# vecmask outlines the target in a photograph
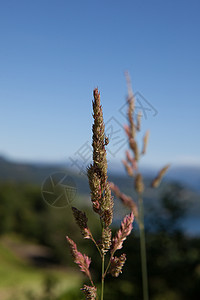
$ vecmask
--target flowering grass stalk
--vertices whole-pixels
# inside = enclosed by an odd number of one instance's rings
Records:
[[[134,178],[134,187],[138,195],[138,206],[132,198],[122,193],[119,189],[114,183],[110,183],[110,186],[115,195],[120,199],[121,199],[122,203],[134,212],[137,221],[139,225],[140,237],[141,266],[142,270],[143,296],[144,300],[149,300],[148,289],[148,277],[147,270],[146,247],[145,239],[144,216],[144,212],[143,197],[144,187],[143,178],[139,170],[138,165],[141,155],[146,154],[149,136],[149,131],[146,132],[143,139],[143,146],[141,152],[138,146],[136,139],[137,132],[141,130],[141,113],[137,114],[136,122],[133,117],[135,107],[135,103],[134,96],[132,90],[130,78],[127,72],[126,75],[128,90],[128,111],[127,115],[128,119],[128,125],[123,126],[126,134],[127,134],[129,142],[129,146],[132,152],[126,151],[126,160],[123,160],[123,163],[128,175]],[[151,187],[158,187],[164,175],[167,171],[170,165],[167,165],[163,168],[162,168],[156,177],[151,183]]]
[[[93,236],[91,231],[88,227],[87,222],[88,220],[85,213],[72,206],[73,214],[77,224],[79,227],[82,234],[85,239],[91,239],[95,245],[100,255],[102,264],[101,269],[101,294],[100,299],[103,300],[104,294],[104,281],[107,274],[109,273],[114,277],[118,277],[122,270],[126,260],[126,255],[122,253],[119,257],[115,256],[115,252],[123,247],[123,243],[127,237],[131,233],[134,216],[133,212],[126,216],[121,223],[121,227],[112,239],[112,232],[110,226],[112,224],[113,216],[113,198],[111,195],[111,188],[108,181],[107,170],[106,147],[108,143],[108,139],[105,135],[105,124],[104,126],[102,107],[100,101],[100,94],[97,88],[93,93],[94,97],[93,106],[93,115],[94,121],[92,130],[93,132],[93,140],[92,144],[93,150],[93,163],[88,167],[87,172],[89,182],[91,199],[93,208],[93,211],[99,215],[101,226],[101,235],[100,242],[97,242]],[[81,271],[85,273],[92,285],[85,285],[81,290],[84,292],[86,299],[97,299],[97,289],[94,283],[89,269],[91,260],[88,256],[79,252],[74,241],[67,236],[67,240],[69,244],[74,261],[79,267]],[[105,266],[105,258],[108,253],[109,259],[107,266]]]

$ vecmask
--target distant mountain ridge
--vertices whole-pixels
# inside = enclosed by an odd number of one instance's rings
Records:
[[[148,205],[159,203],[159,200],[165,190],[169,189],[172,184],[176,183],[183,187],[183,194],[182,201],[190,204],[187,213],[188,220],[185,219],[184,224],[190,224],[186,227],[191,228],[190,232],[194,232],[194,228],[199,235],[200,231],[199,217],[200,213],[200,167],[189,167],[173,166],[168,172],[164,178],[160,187],[157,190],[150,188],[151,180],[157,175],[158,169],[141,167],[141,171],[143,175],[146,187],[144,195],[144,201],[148,207]],[[42,186],[44,180],[54,173],[63,172],[70,176],[71,176],[77,187],[78,194],[84,196],[85,194],[86,203],[90,203],[89,197],[90,191],[87,177],[76,172],[62,164],[34,163],[13,162],[3,157],[0,157],[0,183],[9,182],[20,183],[35,184]],[[108,179],[118,185],[122,192],[132,196],[134,200],[137,198],[133,190],[133,179],[122,173],[123,168],[121,168],[121,172],[118,172],[115,168],[115,172],[110,172]],[[116,206],[116,210],[120,211],[121,207]],[[194,221],[196,222],[194,226]]]
[[[7,181],[31,183],[40,184],[44,179],[46,177],[52,173],[57,171],[60,170],[60,171],[66,169],[60,165],[54,164],[45,164],[29,163],[17,162],[13,162],[1,156],[0,159],[0,181],[3,182]]]
[[[66,166],[68,164],[56,163],[33,163],[17,162],[9,160],[2,156],[0,156],[0,181],[30,182],[40,184],[46,177],[55,172],[61,171],[66,172],[76,177],[78,173]],[[200,166],[177,166],[179,165],[170,167],[170,168],[165,176],[165,180],[174,181],[178,182],[181,184],[185,185],[194,190],[200,192]],[[157,168],[153,168],[143,166],[141,169],[143,176],[149,178],[154,178],[158,172]],[[110,175],[114,176],[124,177],[123,166],[120,168],[122,172],[117,172],[116,168],[111,169]]]

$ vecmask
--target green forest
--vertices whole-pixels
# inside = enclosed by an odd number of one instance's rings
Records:
[[[100,282],[100,276],[97,270],[101,268],[100,261],[96,255],[96,249],[92,243],[83,239],[74,220],[70,204],[62,208],[58,208],[48,205],[41,196],[41,185],[37,183],[31,183],[25,180],[1,180],[0,187],[0,298],[4,300],[46,300],[55,300],[84,299],[80,288],[86,279],[79,271],[72,260],[65,236],[70,235],[77,242],[81,251],[92,258],[91,271],[96,282]],[[172,300],[199,299],[200,289],[200,240],[199,236],[186,235],[180,224],[183,222],[188,209],[188,204],[180,200],[186,192],[180,184],[172,183],[162,184],[155,200],[160,205],[153,205],[153,201],[146,199],[145,206],[146,244],[150,300],[163,300],[168,299]],[[133,231],[123,247],[127,255],[127,261],[122,274],[117,278],[108,277],[105,286],[105,299],[142,299],[142,288],[139,235],[137,223],[134,222]],[[87,213],[89,225],[94,236],[99,234],[98,222],[92,211],[87,190],[88,188],[85,177],[81,182],[80,177],[73,177],[77,184],[77,194],[72,204]],[[113,230],[119,227],[119,220],[129,211],[120,204],[119,200],[115,199]],[[129,181],[115,177],[121,187],[128,191],[132,188]]]

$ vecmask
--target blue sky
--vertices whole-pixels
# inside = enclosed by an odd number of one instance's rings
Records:
[[[142,123],[142,133],[138,136],[140,141],[145,130],[150,129],[150,139],[148,151],[143,163],[160,165],[164,163],[200,164],[200,141],[199,137],[200,119],[200,53],[200,2],[179,0],[169,1],[154,0],[108,1],[78,1],[50,0],[20,1],[5,0],[0,2],[0,101],[1,105],[0,118],[0,154],[15,160],[38,161],[66,161],[71,157],[80,156],[80,149],[83,153],[86,142],[91,143],[92,109],[91,105],[92,91],[96,86],[100,89],[105,121],[117,133],[116,140],[111,141],[110,146],[109,158],[118,161],[122,159],[127,145],[121,129],[126,120],[123,115],[123,107],[127,93],[124,71],[128,70],[131,76],[134,92],[138,92],[138,103],[146,108]]]

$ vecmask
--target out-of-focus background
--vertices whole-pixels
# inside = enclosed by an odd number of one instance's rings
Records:
[[[92,119],[92,91],[96,86],[100,90],[104,116],[106,133],[110,141],[107,150],[109,180],[115,182],[123,192],[137,199],[134,193],[132,179],[128,178],[121,162],[128,147],[127,139],[123,127],[126,122],[126,104],[127,90],[124,71],[128,70],[131,76],[135,100],[135,114],[141,112],[142,128],[137,140],[140,146],[145,130],[151,130],[147,153],[141,160],[140,167],[145,180],[146,188],[144,196],[149,289],[150,300],[199,300],[200,288],[200,143],[199,135],[200,49],[200,5],[199,1],[161,1],[157,0],[145,1],[83,1],[45,0],[39,1],[11,0],[0,2],[0,105],[0,294],[0,300],[59,300],[84,299],[80,288],[87,281],[72,261],[65,236],[69,235],[77,242],[79,249],[92,258],[91,271],[97,283],[101,277],[98,271],[100,264],[93,246],[82,238],[72,216],[71,205],[88,212],[89,224],[96,236],[99,232],[98,222],[91,208],[86,169],[92,159],[91,137]],[[108,277],[105,287],[105,299],[142,299],[142,291],[138,227],[134,222],[134,230],[125,245],[127,260],[123,273],[116,279]],[[169,162],[171,167],[157,191],[150,188],[150,183],[160,169]],[[128,211],[115,199],[113,229],[119,228],[120,221]]]

